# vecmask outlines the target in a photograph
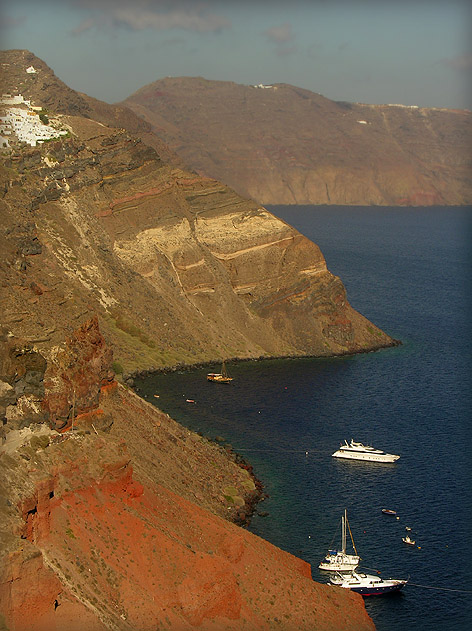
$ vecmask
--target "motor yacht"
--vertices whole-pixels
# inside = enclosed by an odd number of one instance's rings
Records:
[[[364,445],[351,439],[349,445],[346,440],[337,451],[332,454],[333,457],[339,458],[359,460],[373,462],[392,463],[399,459],[400,455],[389,454],[373,447]]]
[[[330,578],[330,584],[354,591],[364,596],[382,595],[397,591],[403,588],[409,580],[397,579],[383,579],[378,576],[361,573],[357,573],[353,571],[351,574],[347,575],[338,574]]]

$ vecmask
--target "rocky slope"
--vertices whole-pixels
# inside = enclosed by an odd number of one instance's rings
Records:
[[[470,204],[472,199],[470,172],[472,161],[472,113],[466,111],[334,102],[318,94],[286,84],[278,84],[264,88],[196,78],[182,77],[161,79],[140,89],[123,102],[152,126],[153,130],[193,168],[226,183],[239,193],[263,204],[412,205],[453,205]]]
[[[111,630],[270,629],[373,630],[360,596],[313,582],[309,565],[227,521],[246,507],[256,491],[248,470],[237,465],[224,449],[193,434],[116,382],[110,364],[112,356],[101,335],[96,318],[85,323],[66,342],[50,349],[46,357],[16,338],[5,335],[0,350],[1,402],[7,419],[7,439],[0,449],[0,606],[2,627],[11,631],[100,631]]]

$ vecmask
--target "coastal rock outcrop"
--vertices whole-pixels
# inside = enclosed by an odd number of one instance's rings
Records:
[[[290,85],[250,86],[221,81],[211,81],[198,77],[167,77],[145,86],[122,102],[150,124],[154,132],[198,172],[224,182],[240,194],[267,205],[308,204],[418,206],[470,204],[472,199],[471,176],[472,115],[470,111],[395,105],[373,105],[332,101],[319,94]]]
[[[302,629],[370,631],[375,627],[366,613],[361,596],[312,582],[309,565],[255,536],[179,497],[158,484],[146,488],[134,479],[129,457],[123,444],[104,437],[64,434],[61,439],[37,451],[30,462],[25,462],[17,453],[9,455],[8,482],[14,490],[16,503],[3,518],[17,529],[3,555],[0,582],[0,600],[8,628],[14,631],[131,629],[231,629]]]

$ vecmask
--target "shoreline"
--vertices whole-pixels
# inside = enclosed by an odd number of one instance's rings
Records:
[[[177,423],[182,427],[191,432],[203,438],[210,443],[214,444],[221,451],[225,453],[226,457],[240,468],[246,470],[255,488],[247,492],[244,497],[244,506],[240,507],[235,506],[234,510],[228,516],[228,521],[244,528],[248,527],[259,503],[265,500],[269,496],[264,490],[264,483],[255,475],[253,465],[243,456],[234,450],[231,444],[226,441],[226,439],[220,436],[212,437],[201,432],[196,432],[177,419],[172,417],[173,421]],[[141,392],[133,387],[132,390],[140,399],[152,405],[155,405],[144,397]],[[163,412],[156,406],[156,410]]]
[[[188,363],[179,363],[168,366],[156,367],[154,366],[144,369],[122,374],[122,380],[133,388],[134,378],[142,379],[157,374],[165,374],[174,373],[180,371],[189,372],[193,370],[218,365],[223,361],[234,364],[236,363],[257,362],[276,360],[322,359],[333,359],[378,352],[392,348],[395,348],[402,345],[403,341],[392,338],[391,343],[363,350],[355,350],[327,355],[298,354],[284,355],[261,355],[257,357],[245,357],[219,358],[186,364]]]
[[[243,456],[234,450],[231,444],[227,443],[221,436],[213,437],[206,435],[201,432],[196,432],[174,417],[175,422],[219,447],[222,451],[226,452],[228,459],[247,471],[256,488],[244,497],[246,510],[235,510],[228,516],[228,520],[243,528],[248,528],[257,506],[269,496],[264,490],[264,483],[255,475],[253,467]],[[135,379],[145,379],[155,374],[169,374],[177,372],[189,372],[193,370],[218,365],[222,360],[217,359],[191,364],[178,364],[171,366],[158,368],[154,367],[121,376],[124,382],[138,396],[149,403],[148,399],[136,388]],[[392,338],[392,343],[387,345],[363,351],[352,351],[328,356],[306,355],[260,356],[256,358],[245,358],[235,357],[224,360],[228,363],[235,363],[258,362],[275,360],[324,359],[348,357],[361,354],[372,353],[397,347],[402,345],[402,341]]]

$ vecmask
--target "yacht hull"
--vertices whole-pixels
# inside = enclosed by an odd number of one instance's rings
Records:
[[[343,459],[358,460],[372,462],[392,463],[399,459],[399,456],[391,454],[374,454],[360,453],[346,452],[339,450],[332,454],[333,457]]]
[[[354,572],[349,576],[338,576],[330,579],[330,584],[336,586],[351,590],[364,596],[375,596],[387,594],[401,590],[406,584],[408,580],[392,579],[382,579],[376,576],[361,574]]]
[[[374,596],[387,594],[399,591],[403,588],[405,583],[402,583],[389,586],[373,587],[350,587],[351,591],[355,591],[363,596]]]

